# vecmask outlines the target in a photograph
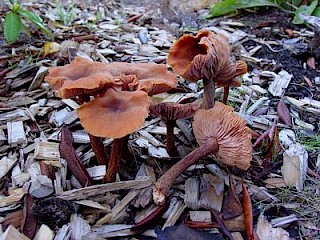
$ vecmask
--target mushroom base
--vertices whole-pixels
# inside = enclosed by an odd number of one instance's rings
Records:
[[[217,140],[213,138],[209,138],[205,143],[187,155],[174,165],[162,176],[158,180],[155,184],[153,188],[153,199],[156,204],[162,204],[165,202],[165,198],[177,177],[191,165],[201,158],[209,154],[214,153],[218,151],[218,144]]]

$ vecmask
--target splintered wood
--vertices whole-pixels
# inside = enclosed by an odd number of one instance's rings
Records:
[[[37,142],[35,147],[34,158],[40,160],[51,160],[53,161],[58,160],[60,159],[59,144],[60,143],[50,142]]]
[[[151,186],[152,182],[151,177],[140,177],[139,179],[135,180],[124,181],[111,183],[101,184],[83,188],[66,191],[56,197],[63,199],[68,200],[81,200],[89,197],[92,196],[104,194],[111,191],[121,190],[128,189],[139,189]]]
[[[8,139],[8,143],[12,146],[22,145],[26,145],[27,144],[27,140],[22,121],[19,121],[15,122],[7,122]]]

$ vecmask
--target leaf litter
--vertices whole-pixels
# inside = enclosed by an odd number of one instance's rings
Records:
[[[45,235],[53,239],[99,239],[112,237],[138,239],[154,238],[158,235],[158,239],[181,239],[193,235],[204,239],[225,236],[241,239],[247,234],[255,234],[262,239],[267,236],[276,239],[291,237],[311,236],[315,238],[320,234],[318,189],[319,183],[319,137],[320,99],[317,45],[313,45],[317,35],[316,30],[293,25],[287,21],[288,15],[272,8],[260,15],[244,12],[236,17],[205,20],[201,17],[208,13],[208,8],[193,6],[197,11],[191,11],[188,4],[176,8],[173,1],[162,1],[157,12],[143,1],[135,4],[115,1],[95,2],[91,5],[86,1],[72,5],[71,9],[63,3],[56,5],[46,1],[24,3],[28,10],[41,15],[55,37],[54,42],[35,28],[29,29],[33,34],[30,39],[22,33],[16,44],[9,45],[4,42],[3,33],[0,37],[2,46],[0,60],[0,156],[1,187],[0,210],[2,218],[3,240],[13,236],[17,239],[40,239]],[[170,157],[165,149],[166,125],[159,117],[148,117],[144,125],[129,138],[129,159],[123,159],[114,183],[101,183],[107,167],[98,164],[90,143],[90,137],[81,126],[75,110],[80,106],[72,100],[56,98],[51,88],[43,81],[49,67],[68,64],[76,55],[106,63],[117,61],[166,63],[168,51],[173,42],[184,33],[196,34],[201,27],[227,35],[232,43],[232,56],[247,62],[250,71],[242,77],[242,87],[230,89],[228,102],[256,134],[252,164],[247,172],[210,162],[205,158],[190,167],[176,179],[166,205],[155,206],[152,199],[152,185],[169,167],[197,147],[191,127],[191,118],[178,120],[174,128],[176,149],[179,156]],[[179,79],[178,88],[153,98],[158,102],[186,103],[183,101],[199,99],[202,93],[201,81],[195,84]],[[224,216],[224,211],[236,204],[238,213],[228,219]],[[102,143],[108,156],[113,139],[103,139]],[[0,4],[0,15],[3,19],[7,9],[6,4]],[[222,90],[217,88],[216,93],[222,99]],[[210,235],[201,235],[204,228]],[[71,136],[66,137],[66,128]]]

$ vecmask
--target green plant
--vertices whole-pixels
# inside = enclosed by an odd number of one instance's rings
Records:
[[[298,134],[297,141],[301,144],[308,150],[320,150],[320,134],[318,134],[314,136],[310,137],[300,134]]]
[[[55,0],[54,2],[56,6],[56,12],[60,22],[67,26],[72,24],[72,23],[76,18],[76,10],[73,4],[68,5],[66,8],[62,6],[61,1],[59,0]]]
[[[236,12],[237,10],[242,9],[264,7],[275,7],[288,12],[292,13],[294,15],[293,24],[301,24],[305,22],[300,18],[299,13],[303,13],[310,16],[320,16],[320,7],[317,7],[318,3],[318,0],[314,0],[308,5],[301,5],[302,0],[242,0],[225,0],[213,5],[210,10],[210,15],[209,13],[208,18],[216,17],[225,15]]]
[[[19,0],[7,0],[10,2],[11,6],[11,10],[6,14],[4,22],[4,34],[6,41],[6,42],[10,44],[15,42],[19,36],[21,30],[24,30],[29,36],[28,32],[28,28],[23,24],[22,19],[26,19],[33,23],[34,24],[46,34],[50,37],[53,37],[53,34],[44,26],[42,18],[36,14],[29,11],[21,8],[21,4]]]

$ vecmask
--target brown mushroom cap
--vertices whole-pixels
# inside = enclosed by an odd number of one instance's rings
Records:
[[[177,86],[177,78],[175,74],[167,71],[167,67],[163,64],[147,63],[135,63],[137,64],[118,62],[114,62],[109,64],[105,64],[100,62],[93,62],[76,56],[76,59],[66,66],[50,68],[48,76],[44,79],[51,85],[53,89],[58,90],[58,95],[62,98],[72,98],[78,96],[84,96],[89,95],[96,96],[102,93],[107,89],[111,87],[121,90],[129,91],[142,90],[148,93],[149,96],[167,91]]]
[[[136,64],[118,62],[114,62],[109,64],[108,65],[111,74],[115,77],[122,76],[132,76],[136,78],[139,83],[137,86],[136,90],[142,90],[148,93],[149,96],[164,92],[176,87],[178,82],[177,78],[175,74],[168,71],[166,65],[162,64],[148,63],[134,63]]]
[[[219,147],[218,153],[215,153],[221,160],[224,163],[231,166],[236,166],[241,169],[246,170],[250,167],[250,163],[252,156],[251,135],[248,127],[246,127],[246,123],[240,116],[233,112],[233,108],[218,102],[216,102],[213,108],[207,110],[199,109],[194,116],[193,128],[194,134],[199,145],[204,144],[208,139],[213,138],[217,139]]]
[[[49,83],[54,90],[58,90],[58,96],[62,98],[73,98],[77,96],[88,95],[95,95],[105,88],[113,86],[117,84],[113,77],[109,72],[105,64],[98,62],[94,62],[80,57],[76,57],[70,64],[63,66],[56,67],[49,69],[49,73],[44,80]]]
[[[228,39],[223,34],[215,34],[206,29],[201,29],[196,36],[186,35],[183,36],[174,43],[169,50],[168,63],[176,73],[182,76],[189,81],[196,81],[205,78],[209,80],[213,80],[220,86],[228,85],[232,86],[236,86],[240,83],[233,83],[235,77],[240,75],[244,71],[237,70],[237,64],[231,64],[230,53],[230,47]],[[244,61],[241,66],[243,67]]]
[[[80,106],[78,110],[78,114],[81,124],[89,134],[100,137],[121,138],[133,132],[143,125],[145,119],[148,115],[149,110],[149,98],[146,92],[142,91],[136,91],[132,92],[124,91],[118,92],[113,89],[108,89],[104,95],[97,97],[91,101]]]
[[[193,116],[197,109],[201,108],[202,101],[197,100],[193,102],[184,104],[168,102],[164,102],[156,104],[151,104],[149,110],[150,108],[150,114],[158,116],[161,116],[163,120],[174,120],[186,118]]]

